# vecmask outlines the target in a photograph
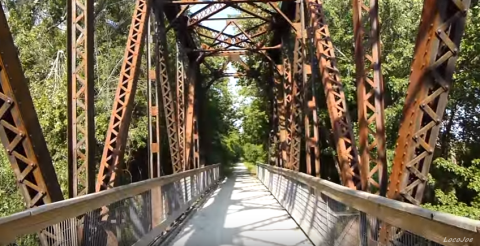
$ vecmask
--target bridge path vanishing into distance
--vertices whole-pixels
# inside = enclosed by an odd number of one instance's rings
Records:
[[[0,138],[25,204],[25,210],[0,219],[0,245],[52,246],[186,245],[224,246],[293,245],[396,245],[420,246],[453,245],[480,246],[480,221],[425,209],[421,207],[450,90],[471,0],[424,0],[403,110],[390,174],[387,165],[385,126],[385,96],[382,65],[378,0],[352,0],[353,38],[356,96],[346,96],[335,54],[335,48],[321,0],[136,0],[108,126],[101,159],[95,157],[97,143],[95,117],[95,13],[104,9],[106,1],[82,0],[67,0],[67,11],[68,153],[63,153],[68,159],[68,200],[63,196],[57,175],[33,102],[4,8],[0,8]],[[252,78],[268,95],[269,138],[258,142],[268,142],[268,163],[256,165],[256,177],[250,176],[239,166],[234,176],[225,179],[226,163],[215,164],[210,161],[212,136],[208,134],[208,92],[216,81],[223,77]],[[148,156],[143,172],[148,174],[137,182],[124,183],[125,153],[139,78],[147,78],[148,124],[147,141]],[[322,141],[333,150],[332,162],[320,163]],[[330,129],[320,134],[319,112],[325,112]],[[226,21],[221,31],[203,24],[208,21]],[[352,117],[346,98],[355,98],[357,117]],[[242,69],[237,73],[225,72],[229,64]],[[246,63],[248,57],[255,57],[262,67]],[[339,178],[337,183],[327,181],[332,175]],[[218,16],[224,11],[239,14]],[[211,61],[212,57],[222,61],[221,65]]]
[[[311,246],[311,242],[286,211],[275,198],[259,180],[249,174],[247,168],[242,164],[235,166],[234,176],[222,183],[184,226],[169,245],[176,246],[184,246],[233,245],[282,245]]]

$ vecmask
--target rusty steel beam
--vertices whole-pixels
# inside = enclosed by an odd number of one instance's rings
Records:
[[[161,117],[159,108],[161,104],[159,94],[160,86],[156,74],[155,65],[158,63],[156,54],[153,51],[154,47],[155,27],[155,21],[153,17],[149,17],[148,36],[148,40],[146,52],[147,60],[147,68],[148,72],[147,77],[148,82],[147,86],[148,102],[148,113],[149,143],[148,147],[149,157],[149,178],[156,178],[161,176],[160,150],[161,146],[160,133],[161,133],[160,124]]]
[[[199,168],[201,167],[200,152],[199,130],[198,127],[197,114],[194,110],[193,121],[193,168]]]
[[[149,14],[149,1],[145,0],[137,0],[134,11],[131,24],[119,80],[109,125],[99,172],[97,178],[96,191],[112,188],[116,178],[116,172],[119,166],[123,161],[127,135],[131,118],[133,102],[137,86],[138,73],[145,34],[146,25]]]
[[[15,175],[21,193],[24,198],[26,207],[31,208],[63,200],[63,196],[58,182],[57,177],[38,119],[28,87],[27,81],[24,75],[15,45],[3,10],[0,8],[0,99],[0,138],[6,150],[7,156],[10,162]]]
[[[160,121],[161,119],[159,108],[161,104],[159,94],[160,86],[156,76],[156,72],[154,65],[158,63],[156,54],[152,52],[155,46],[154,40],[155,34],[155,18],[151,14],[148,19],[147,50],[146,48],[147,66],[147,84],[148,106],[148,145],[147,147],[149,156],[148,161],[149,170],[148,168],[149,179],[153,179],[162,176],[161,157]],[[161,187],[154,189],[152,189],[150,195],[150,204],[151,228],[153,228],[161,223],[163,219],[163,199]]]
[[[188,162],[186,162],[185,133],[185,91],[184,91],[186,76],[186,68],[185,64],[187,60],[182,45],[177,42],[176,49],[177,47],[176,62],[177,66],[176,75],[176,99],[177,111],[178,133],[178,145],[180,158],[184,159],[183,160],[182,165],[182,170],[185,171]]]
[[[246,9],[237,4],[233,5],[230,5],[232,8],[237,9],[237,10],[248,14],[252,16],[265,21],[265,22],[269,22],[270,21],[266,18],[260,15]]]
[[[269,23],[265,22],[252,27],[246,30],[243,30],[235,35],[225,34],[224,31],[227,27],[233,23],[238,26],[235,22],[229,22],[221,32],[217,31],[213,29],[202,26],[198,26],[214,33],[216,33],[215,38],[199,33],[200,36],[215,40],[210,46],[205,44],[205,48],[215,54],[215,50],[211,47],[221,45],[222,49],[217,50],[227,50],[231,47],[235,47],[241,49],[260,49],[265,47],[262,43],[255,43],[252,39],[265,34],[269,31],[268,25]],[[259,30],[251,36],[247,33],[258,28]],[[247,46],[251,44],[251,47]],[[253,45],[257,45],[254,48]]]
[[[190,163],[190,153],[192,149],[192,143],[195,144],[195,140],[192,134],[194,134],[194,127],[195,118],[194,120],[195,98],[195,89],[196,77],[198,66],[196,63],[192,63],[189,68],[187,82],[188,80],[188,98],[187,103],[186,120],[185,125],[186,123],[186,143],[185,141],[186,164]],[[194,164],[194,168],[197,168]]]
[[[274,74],[274,82],[276,90],[276,103],[278,118],[278,123],[276,131],[277,131],[277,138],[279,142],[277,149],[278,155],[277,157],[280,167],[286,167],[286,163],[283,157],[286,153],[284,153],[284,147],[286,143],[286,112],[285,103],[284,80],[284,71],[283,64],[276,64],[276,68]]]
[[[195,13],[190,19],[188,22],[188,27],[191,27],[196,25],[207,19],[212,16],[222,11],[228,7],[230,6],[230,4],[225,2],[223,3],[213,4],[209,4],[200,10]]]
[[[68,46],[67,50],[68,54],[68,72],[67,76],[68,84],[68,163],[68,183],[69,197],[71,198],[95,192],[95,176],[96,172],[95,157],[95,147],[94,104],[94,25],[94,11],[93,0],[70,0],[67,2],[68,10],[67,14],[68,18]]]
[[[292,22],[279,7],[274,4],[270,2],[270,3],[267,4],[270,6],[282,17],[284,21],[286,21],[293,30],[297,31],[296,27],[295,26]]]
[[[260,51],[271,50],[280,49],[280,46],[274,46],[272,47],[253,48],[234,49],[215,49],[211,50],[195,49],[189,51],[194,52],[200,52],[209,53],[206,55],[213,55],[212,53],[224,52],[235,51],[235,52],[248,51],[254,52],[255,51]]]
[[[284,93],[285,101],[284,99],[285,114],[285,130],[282,138],[285,140],[282,144],[282,159],[285,164],[285,168],[291,169],[290,155],[291,141],[291,122],[286,119],[290,119],[291,115],[292,101],[293,82],[290,59],[289,54],[288,41],[289,33],[285,33],[282,37],[282,48],[283,70],[283,79]]]
[[[269,132],[269,158],[270,165],[279,166],[278,151],[278,129],[279,118],[278,111],[278,94],[280,91],[278,90],[277,81],[275,81],[275,72],[273,68],[273,63],[269,71],[270,77],[268,82],[270,105],[270,112],[269,123],[270,127]]]
[[[432,0],[425,0],[419,30],[417,37],[409,84],[396,147],[392,173],[389,178],[387,197],[393,199],[402,200],[420,206],[424,194],[424,190],[428,180],[428,175],[443,116],[448,100],[448,95],[453,84],[452,80],[456,62],[459,55],[459,49],[465,26],[467,12],[470,6],[470,0],[457,1],[453,0],[442,1]],[[383,224],[380,231],[380,241],[387,243],[391,237],[391,225]]]
[[[167,41],[165,26],[164,14],[162,9],[158,9],[156,14],[157,22],[157,30],[156,51],[158,62],[156,65],[157,73],[157,78],[160,82],[161,92],[161,96],[163,99],[163,105],[167,129],[173,172],[176,173],[183,171],[183,159],[180,153],[178,135],[177,127],[178,127],[177,115],[175,110],[175,106],[169,80],[167,65],[168,54]]]
[[[263,50],[242,50],[238,51],[234,50],[229,50],[227,51],[221,51],[213,53],[210,53],[205,55],[206,57],[211,56],[211,57],[220,56],[230,57],[235,56],[242,55],[261,54],[266,52]]]
[[[414,59],[412,66],[409,85],[402,118],[393,165],[393,171],[390,177],[387,198],[401,199],[417,205],[421,204],[431,162],[444,112],[447,104],[447,98],[451,88],[453,75],[456,61],[459,55],[459,47],[465,26],[466,15],[470,4],[470,0],[457,1],[451,0],[443,1],[425,0],[419,32],[417,38]]]
[[[27,80],[24,75],[15,45],[3,10],[0,6],[0,130],[0,138],[6,151],[6,155],[12,167],[16,180],[16,184],[24,200],[26,208],[32,208],[63,200],[63,196],[52,161],[50,154],[47,147],[28,87]],[[58,242],[62,240],[62,233],[52,228],[40,232],[40,240],[43,245],[48,245],[48,242]]]
[[[311,26],[314,31],[314,41],[316,49],[316,57],[319,63],[319,69],[322,76],[322,81],[327,102],[327,106],[329,115],[333,129],[335,140],[337,153],[340,165],[341,171],[340,175],[342,184],[353,189],[360,189],[361,187],[359,172],[360,165],[352,128],[352,123],[347,106],[339,71],[337,69],[333,43],[331,40],[328,25],[325,18],[321,0],[308,0],[308,7],[310,11],[312,26]]]
[[[305,139],[307,174],[312,174],[312,160],[314,164],[314,171],[313,175],[320,178],[320,157],[319,134],[319,128],[317,112],[318,108],[316,100],[316,76],[319,72],[311,69],[313,64],[315,64],[315,51],[313,43],[314,37],[314,33],[312,29],[308,29],[307,34],[308,40],[304,43],[308,46],[309,58],[305,57],[305,61],[311,63],[306,68],[308,77],[305,81],[309,82],[304,86],[303,90],[305,103],[304,104],[304,117]],[[307,25],[312,25],[310,18],[309,21],[305,23]],[[308,10],[306,14],[309,14]]]
[[[290,148],[290,154],[289,165],[291,169],[299,171],[300,169],[301,134],[302,129],[301,124],[303,112],[302,114],[303,95],[302,95],[301,91],[305,83],[306,74],[304,73],[305,63],[305,50],[304,43],[305,39],[304,35],[305,31],[303,20],[304,12],[301,7],[303,6],[302,1],[296,5],[296,15],[294,25],[296,28],[294,45],[293,54],[293,80],[291,93],[290,126],[290,137],[291,141]]]
[[[257,19],[256,17],[252,17],[246,16],[248,17],[218,17],[210,18],[207,20],[212,21],[216,21],[220,20],[231,21],[242,20],[246,20]]]
[[[359,133],[359,149],[362,166],[361,175],[361,182],[362,190],[373,192],[378,192],[381,196],[385,196],[386,192],[387,178],[387,166],[385,140],[384,105],[384,90],[383,79],[381,69],[379,25],[378,14],[378,0],[369,0],[369,6],[365,5],[365,0],[352,0],[354,29],[356,74]],[[365,31],[367,27],[371,27],[369,34],[365,35]]]
[[[266,16],[272,16],[274,13],[270,10],[269,9],[264,7],[263,5],[259,5],[258,2],[248,2],[247,4],[254,8],[261,10],[264,13],[268,15]]]

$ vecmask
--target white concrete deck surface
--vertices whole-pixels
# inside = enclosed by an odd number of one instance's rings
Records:
[[[218,188],[199,211],[194,214],[170,245],[175,246],[295,246],[312,246],[312,244],[288,214],[261,183],[256,178],[249,175],[246,168],[243,164],[238,164],[235,168],[234,175]]]

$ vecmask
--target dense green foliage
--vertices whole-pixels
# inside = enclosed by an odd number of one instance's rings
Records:
[[[477,1],[473,1],[454,78],[455,82],[442,126],[435,153],[436,158],[431,168],[429,185],[424,199],[425,207],[478,219],[480,215],[480,130],[480,54],[480,7]],[[67,148],[66,143],[67,119],[65,55],[66,51],[65,16],[65,1],[48,0],[42,1],[29,1],[5,0],[4,7],[8,9],[9,21],[20,56],[43,131],[63,192],[67,197]],[[208,90],[198,90],[203,95],[199,122],[202,139],[200,145],[205,163],[222,163],[227,166],[242,157],[250,163],[267,162],[268,156],[271,100],[270,79],[267,63],[258,56],[252,56],[244,61],[258,72],[257,76],[241,78],[237,83],[241,88],[236,96],[232,91],[227,79],[219,80]],[[386,88],[386,125],[388,160],[390,169],[406,91],[422,4],[422,0],[380,0],[380,13],[382,28],[383,75]],[[95,55],[96,90],[95,99],[97,150],[97,160],[100,159],[130,22],[133,1],[101,0],[96,18]],[[324,6],[336,52],[352,120],[356,122],[357,112],[355,86],[355,70],[353,58],[353,35],[351,1],[324,0]],[[140,76],[127,145],[127,160],[131,160],[139,153],[144,153],[147,140],[147,110],[145,77]],[[4,153],[0,151],[0,195],[3,200],[0,204],[0,217],[24,210],[21,197],[14,185],[15,179]],[[321,146],[321,165],[332,170],[321,174],[324,179],[337,180],[334,155],[335,151],[330,145],[330,125],[326,110],[322,89],[318,88]],[[213,68],[219,68],[224,58],[209,58],[205,61]],[[214,76],[202,65],[203,80],[207,82]],[[174,32],[168,32],[170,47],[174,47]],[[168,151],[167,138],[162,137],[162,151]],[[242,67],[236,65],[237,71],[246,72]],[[253,26],[251,22],[244,22],[243,26]],[[170,72],[175,71],[175,67],[170,65]],[[169,159],[167,154],[161,158]]]

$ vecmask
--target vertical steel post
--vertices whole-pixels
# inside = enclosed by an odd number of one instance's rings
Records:
[[[193,121],[193,128],[194,126],[193,135],[193,158],[194,168],[198,168],[202,167],[200,157],[200,146],[199,135],[199,131],[198,127],[199,127],[197,119],[197,114],[194,110]]]
[[[290,58],[289,38],[289,33],[284,33],[282,37],[282,47],[283,69],[283,80],[285,100],[284,103],[285,110],[284,115],[285,128],[283,132],[283,137],[281,131],[281,138],[285,139],[282,145],[282,157],[285,168],[291,169],[290,161],[291,133],[290,123],[287,119],[291,118],[290,117],[292,105],[292,92],[293,86],[291,66]]]
[[[387,181],[387,171],[385,139],[384,108],[384,89],[381,68],[378,10],[378,0],[369,0],[370,7],[364,4],[365,0],[353,0],[353,16],[354,28],[357,95],[359,130],[359,148],[362,166],[361,175],[362,190],[373,192],[379,191],[380,195],[385,197]],[[366,45],[364,45],[365,35],[365,30],[369,23],[370,27],[370,33],[367,37]]]
[[[304,90],[304,95],[305,101],[304,105],[305,143],[306,147],[307,173],[312,174],[307,169],[311,167],[312,155],[312,148],[313,150],[313,156],[315,171],[314,176],[320,177],[320,157],[319,134],[319,128],[317,110],[318,108],[316,100],[316,76],[319,72],[313,68],[315,64],[316,58],[315,58],[314,35],[314,31],[312,27],[312,21],[309,17],[308,26],[306,26],[307,35],[308,41],[305,42],[306,47],[308,44],[308,55],[310,59],[310,64],[305,66],[306,73],[309,72],[309,79],[308,81],[309,85],[305,85]],[[310,9],[307,7],[307,14],[310,14]],[[309,123],[313,121],[313,125]],[[306,56],[306,61],[308,61]]]
[[[276,119],[274,131],[276,140],[276,143],[274,147],[274,151],[276,160],[276,165],[283,168],[282,155],[282,143],[286,140],[282,139],[282,132],[285,126],[284,105],[284,97],[282,76],[283,70],[283,66],[278,64],[272,64],[273,77],[275,93],[275,105],[274,105],[276,113]]]
[[[268,156],[268,160],[270,165],[276,166],[278,165],[277,154],[277,149],[276,147],[278,143],[277,134],[278,117],[277,104],[278,90],[275,81],[274,71],[272,63],[268,70],[269,76],[270,74],[267,87],[269,92],[268,98],[269,96],[269,106],[270,104],[269,113],[269,126],[270,124],[269,133]]]
[[[181,160],[182,170],[184,171],[188,169],[186,160],[185,137],[185,91],[184,91],[186,75],[186,69],[189,69],[185,66],[187,61],[182,45],[177,41],[176,47],[177,51],[176,58],[176,65],[177,63],[176,72],[176,99],[177,111],[178,133],[178,149]]]
[[[279,123],[278,124],[279,139],[278,154],[279,163],[280,167],[287,168],[288,164],[287,161],[285,148],[286,146],[286,103],[285,94],[286,96],[285,89],[286,83],[289,83],[285,79],[285,73],[283,64],[277,64],[276,67],[277,73],[274,74],[275,83],[279,90],[278,95],[277,102]]]
[[[160,138],[160,116],[159,111],[160,99],[158,95],[159,86],[153,64],[158,64],[158,56],[152,52],[153,46],[154,46],[155,20],[152,15],[148,20],[148,40],[146,52],[147,54],[147,70],[149,71],[147,80],[148,108],[148,113],[149,143],[148,147],[149,159],[149,179],[157,178],[161,176],[161,158],[160,147],[161,143]],[[151,190],[151,204],[150,202],[151,210],[151,222],[152,228],[160,224],[163,219],[163,202],[161,188],[159,187]]]
[[[192,144],[195,140],[193,139],[192,134],[194,126],[195,96],[195,84],[197,79],[197,75],[198,65],[194,60],[189,66],[187,79],[188,83],[188,90],[186,118],[185,125],[186,129],[185,154],[187,166],[190,162],[190,157],[192,148]],[[194,169],[199,167],[194,165]]]
[[[291,95],[290,134],[291,141],[290,148],[290,153],[289,166],[294,170],[299,171],[300,167],[301,135],[302,109],[302,105],[303,99],[301,91],[305,83],[306,75],[304,72],[305,59],[304,48],[304,36],[305,28],[302,21],[303,11],[302,7],[303,5],[301,0],[300,3],[296,3],[296,22],[292,24],[296,27],[295,37],[295,41],[293,53],[293,79]]]
[[[148,73],[148,82],[147,86],[148,96],[148,113],[149,143],[148,147],[149,157],[149,178],[156,178],[162,176],[161,172],[160,145],[161,145],[160,136],[161,131],[160,126],[160,110],[159,112],[160,99],[158,93],[160,87],[157,78],[155,69],[155,64],[157,64],[158,57],[152,51],[156,49],[154,40],[155,36],[155,21],[153,16],[149,18],[148,35],[147,61]]]
[[[150,1],[146,0],[137,0],[134,11],[131,24],[119,80],[107,134],[99,172],[97,178],[96,191],[112,188],[114,184],[118,167],[123,161],[127,135],[132,113],[132,108],[137,85],[138,74],[141,56],[140,56],[143,46],[146,28],[150,9],[149,6]]]
[[[93,14],[94,16],[93,6],[94,0],[68,0],[68,29],[68,46],[67,50],[69,62],[68,71],[68,155],[68,168],[69,180],[68,185],[70,199],[71,198],[95,192],[95,145],[94,106],[94,30]]]
[[[177,116],[169,79],[167,65],[168,54],[167,41],[164,16],[163,9],[159,9],[156,14],[157,22],[157,36],[158,48],[157,52],[159,59],[156,65],[157,71],[157,78],[160,82],[161,92],[161,98],[162,96],[166,123],[172,163],[173,173],[177,173],[183,170],[182,158],[179,151],[178,132],[177,128],[178,126]]]

